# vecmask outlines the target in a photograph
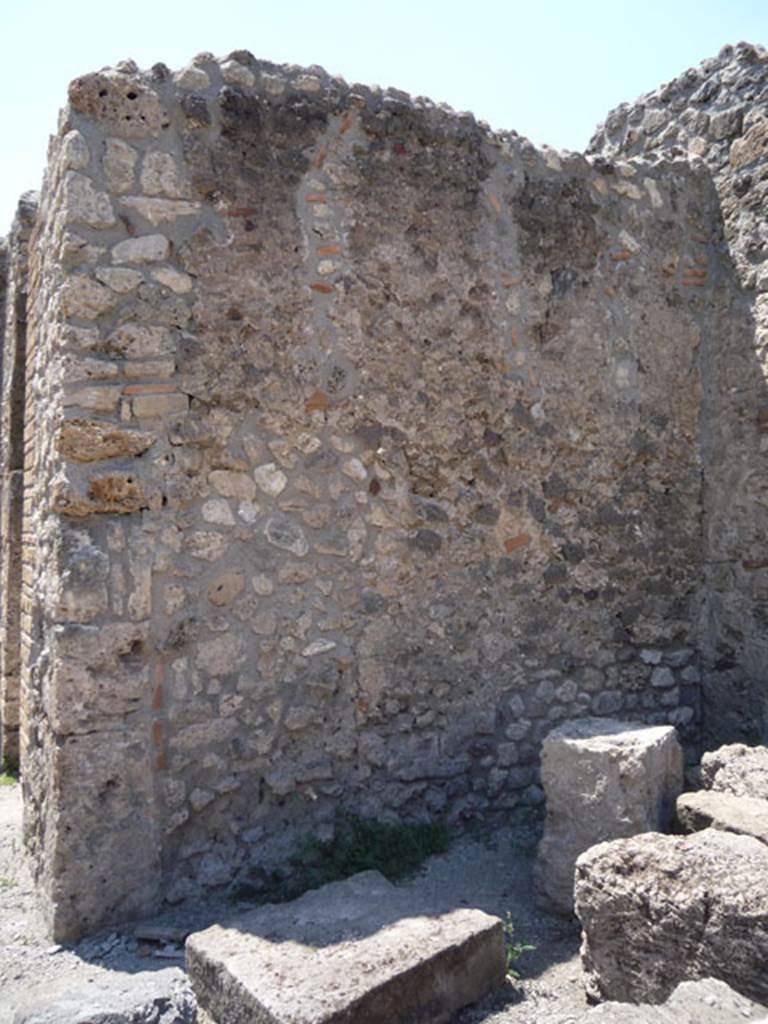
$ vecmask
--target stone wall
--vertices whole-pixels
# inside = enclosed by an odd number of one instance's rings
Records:
[[[728,252],[735,269],[738,289],[728,280],[720,283],[721,303],[730,305],[731,313],[719,323],[716,344],[710,346],[701,447],[705,478],[705,574],[699,646],[704,656],[704,737],[707,745],[744,740],[763,742],[768,734],[768,590],[766,582],[768,529],[768,494],[766,490],[766,458],[768,454],[768,396],[766,392],[768,329],[768,238],[765,213],[768,190],[768,52],[742,42],[629,106],[625,104],[610,114],[593,139],[589,150],[610,157],[638,156],[656,162],[682,158],[708,169],[718,190]]]
[[[28,285],[27,276],[28,246],[37,211],[36,194],[30,192],[21,198],[7,245],[3,302],[2,364],[0,370],[0,436],[4,439],[0,449],[0,765],[17,769],[19,762],[19,732],[21,653],[22,545],[26,342]]]
[[[704,472],[717,458],[706,444],[721,365],[742,343],[748,319],[724,242],[719,200],[707,167],[684,160],[615,162],[543,150],[424,100],[332,80],[320,69],[276,68],[239,51],[221,62],[203,54],[176,75],[160,65],[142,74],[130,63],[74,81],[52,150],[31,252],[27,380],[26,536],[34,541],[22,676],[26,838],[53,935],[64,938],[279,862],[308,830],[326,837],[339,808],[400,820],[520,816],[539,806],[539,743],[556,722],[589,714],[675,724],[693,753],[701,731],[700,622],[713,590],[703,585],[713,500]]]

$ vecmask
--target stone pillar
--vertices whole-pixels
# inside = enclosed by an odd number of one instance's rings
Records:
[[[546,795],[547,813],[544,835],[539,847],[536,868],[536,885],[540,901],[560,914],[573,913],[574,866],[578,855],[599,842],[665,829],[674,812],[675,800],[682,788],[683,759],[674,728],[594,718],[567,722],[550,732],[542,747],[542,784]]]

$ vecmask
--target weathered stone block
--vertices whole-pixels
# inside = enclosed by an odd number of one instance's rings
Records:
[[[115,425],[98,421],[78,419],[71,419],[63,422],[59,430],[57,442],[59,451],[65,458],[79,462],[88,462],[114,458],[136,456],[147,450],[155,442],[155,435],[141,431],[123,429]]]
[[[765,1008],[737,993],[724,982],[713,978],[698,981],[681,982],[664,1004],[658,1005],[611,1002],[604,1003],[589,1010],[578,1024],[658,1024],[744,1024],[745,1020],[763,1020],[768,1012]]]
[[[753,838],[710,829],[683,837],[649,833],[597,845],[577,859],[574,905],[583,929],[582,958],[590,997],[636,1002],[658,1002],[666,998],[680,981],[712,976],[725,981],[743,994],[764,1004],[768,999],[768,849]]]
[[[678,821],[684,832],[696,832],[710,827],[738,834],[751,836],[768,845],[768,801],[746,796],[736,796],[731,793],[714,791],[699,791],[681,794],[678,798],[676,808]]]
[[[23,1001],[9,1008],[13,1013],[12,1024],[94,1024],[196,1024],[196,1001],[186,978],[179,968],[172,967],[154,971],[147,970],[139,974],[100,972],[84,989],[71,983],[51,985],[48,981],[39,989],[31,991]]]
[[[199,1003],[216,1021],[239,1024],[260,1020],[281,1024],[386,1024],[399,1020],[427,1020],[434,1024],[448,1021],[463,1006],[474,1001],[505,979],[505,955],[501,921],[480,911],[464,909],[445,913],[431,912],[428,906],[413,906],[413,896],[401,893],[377,872],[366,872],[308,893],[291,904],[264,907],[190,936],[186,942],[188,972]]]
[[[702,786],[707,789],[731,793],[735,795],[768,800],[768,748],[763,746],[751,747],[744,744],[736,743],[723,746],[702,756],[700,772]]]
[[[537,890],[542,901],[561,914],[573,912],[574,866],[579,855],[598,842],[664,828],[672,818],[675,800],[682,787],[682,753],[673,728],[669,726],[649,726],[609,719],[583,719],[563,724],[548,735],[542,746],[541,779],[548,803],[544,834],[538,852],[536,867]]]

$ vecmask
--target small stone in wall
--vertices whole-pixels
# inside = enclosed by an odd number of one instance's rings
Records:
[[[256,487],[254,483],[246,473],[228,470],[214,470],[209,475],[209,482],[222,496],[242,500],[253,500],[256,495]]]
[[[261,510],[259,505],[251,501],[242,501],[238,507],[238,514],[243,521],[248,524],[254,523],[260,514]]]
[[[119,294],[126,294],[135,289],[143,280],[142,272],[125,268],[101,267],[96,270],[94,275],[98,281],[106,285]]]
[[[223,573],[214,579],[208,588],[207,595],[209,600],[213,605],[222,607],[230,605],[239,595],[244,590],[245,580],[243,573],[236,571],[229,571]]]
[[[67,133],[62,140],[61,151],[61,159],[64,167],[70,170],[81,170],[87,166],[90,161],[90,151],[84,138],[79,131],[74,130]]]
[[[143,197],[127,196],[122,201],[123,205],[134,211],[154,226],[166,223],[171,223],[182,217],[196,215],[200,208],[199,204],[184,200],[171,199],[159,197]]]
[[[278,469],[274,463],[268,463],[257,467],[253,473],[254,478],[260,489],[270,496],[275,497],[279,495],[284,489],[287,483],[287,477],[282,471]]]
[[[270,543],[279,548],[289,551],[298,557],[306,555],[309,550],[309,545],[300,526],[284,515],[276,515],[269,520],[265,527],[265,536]]]
[[[185,294],[191,291],[192,285],[192,279],[189,275],[170,267],[157,267],[152,272],[152,277],[160,284],[176,294]]]
[[[102,229],[114,226],[116,221],[109,194],[95,190],[90,179],[84,175],[71,171],[66,174],[62,188],[62,200],[65,220],[69,223],[79,223],[93,228]]]
[[[221,68],[222,78],[226,84],[243,88],[248,88],[253,86],[256,80],[254,74],[246,67],[236,61],[229,60],[222,63]]]
[[[84,274],[78,274],[70,277],[64,284],[61,290],[61,308],[65,317],[75,319],[94,320],[114,307],[117,301],[117,297],[113,291]]]
[[[337,646],[334,641],[318,639],[312,642],[302,650],[303,657],[310,657],[328,652],[332,650]]]
[[[256,574],[251,579],[251,583],[253,588],[256,593],[262,596],[268,596],[274,591],[274,585],[271,579],[264,574]]]
[[[342,472],[353,480],[363,481],[367,479],[367,470],[359,458],[352,458],[343,463],[342,467]]]
[[[140,263],[162,261],[168,257],[170,246],[168,239],[164,235],[154,234],[127,239],[115,245],[111,250],[113,263]]]
[[[107,139],[104,143],[103,167],[108,186],[111,192],[119,194],[129,191],[133,186],[135,168],[138,154],[135,149],[127,143],[119,139]]]
[[[141,189],[148,196],[164,195],[173,198],[180,198],[186,195],[177,163],[171,154],[162,152],[149,152],[144,159],[141,172]]]
[[[228,547],[228,539],[223,534],[207,531],[196,531],[190,535],[186,545],[187,552],[193,557],[211,561],[218,559]]]
[[[216,525],[231,526],[235,525],[235,520],[228,502],[224,499],[210,499],[204,503],[201,509],[201,513],[205,521]]]

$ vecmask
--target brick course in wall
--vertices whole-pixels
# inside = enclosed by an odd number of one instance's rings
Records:
[[[753,324],[724,235],[721,201],[707,166],[681,157],[655,162],[560,154],[420,99],[345,83],[317,69],[280,68],[239,52],[219,61],[204,53],[175,75],[160,64],[145,74],[130,63],[75,80],[53,144],[30,249],[26,382],[22,691],[26,840],[53,936],[64,938],[278,865],[307,832],[328,836],[339,809],[392,820],[518,818],[539,809],[538,758],[542,737],[562,719],[594,714],[676,725],[693,757],[702,736],[700,661],[709,659],[707,553],[712,525],[710,419],[732,358],[750,359]]]

